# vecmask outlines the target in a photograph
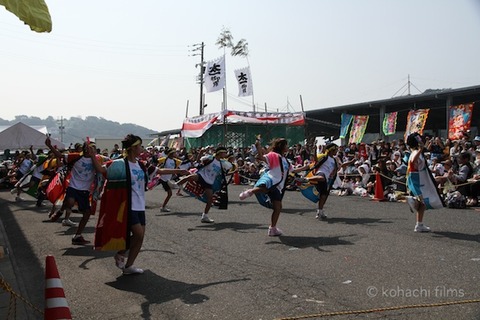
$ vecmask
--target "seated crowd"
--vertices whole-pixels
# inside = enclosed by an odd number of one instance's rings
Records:
[[[389,142],[380,140],[369,143],[350,144],[339,146],[336,158],[338,167],[337,178],[333,187],[339,195],[375,196],[377,173],[379,173],[385,198],[391,201],[396,201],[398,195],[406,193],[406,185],[407,163],[409,152],[403,139],[399,139]],[[477,206],[480,186],[480,135],[470,140],[467,136],[460,140],[452,141],[438,137],[426,137],[425,155],[430,169],[438,186],[440,194],[457,191],[465,197],[467,206]],[[263,169],[263,164],[258,162],[255,157],[256,151],[254,147],[238,148],[228,147],[229,161],[233,163],[235,170],[229,173],[238,172],[239,184],[252,185],[259,179]],[[322,153],[324,146],[317,146],[313,143],[304,145],[296,144],[289,148],[286,157],[295,167],[315,163],[317,153]],[[179,168],[188,170],[197,167],[201,163],[200,159],[206,154],[213,154],[216,146],[208,146],[188,149],[184,147],[175,151],[175,156],[180,162]],[[168,155],[172,150],[165,147],[148,146],[140,156],[147,166],[156,166],[159,159]],[[15,176],[15,169],[21,167],[24,175],[28,170],[20,165],[27,158],[30,167],[34,164],[33,150],[20,153],[10,174],[13,180],[18,179],[22,176]],[[111,150],[96,150],[107,160],[119,157],[121,152],[117,145]],[[292,179],[287,185],[288,191],[297,189],[296,179]],[[69,151],[74,151],[81,144],[76,144]],[[19,191],[16,198],[21,199]]]

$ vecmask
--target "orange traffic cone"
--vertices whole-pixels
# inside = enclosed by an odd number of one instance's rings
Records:
[[[385,201],[383,187],[380,175],[381,174],[377,172],[376,174],[375,187],[375,191],[374,198],[372,198],[372,200],[377,201]]]
[[[71,313],[66,300],[63,288],[58,271],[54,257],[51,254],[46,257],[45,286],[45,299],[44,320],[72,319]]]
[[[238,172],[237,170],[234,174],[234,183],[235,185],[239,185],[240,183],[240,177]]]

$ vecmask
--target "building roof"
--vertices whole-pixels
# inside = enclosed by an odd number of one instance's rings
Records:
[[[346,105],[324,108],[306,111],[307,135],[311,137],[314,136],[338,136],[340,132],[341,114],[344,113],[355,115],[370,115],[366,131],[370,133],[380,133],[381,129],[381,109],[385,106],[385,113],[398,111],[397,124],[398,131],[404,131],[400,128],[406,128],[408,112],[413,109],[430,109],[425,129],[434,131],[445,130],[447,127],[447,107],[450,106],[480,101],[480,85],[456,89],[428,90],[421,94],[396,97],[388,99],[371,101]],[[480,111],[475,107],[472,116],[472,127],[480,127]]]

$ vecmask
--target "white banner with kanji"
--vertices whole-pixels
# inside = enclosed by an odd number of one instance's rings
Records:
[[[253,95],[253,89],[251,77],[250,73],[250,69],[251,68],[247,67],[246,68],[235,70],[235,77],[237,81],[239,90],[238,96],[242,97],[246,96],[250,96]]]
[[[212,61],[207,62],[204,75],[204,83],[206,92],[212,92],[220,90],[224,88],[226,83],[225,76],[225,58],[226,57],[222,56],[217,59]]]

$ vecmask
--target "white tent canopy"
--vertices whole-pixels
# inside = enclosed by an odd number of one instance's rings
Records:
[[[46,138],[45,134],[21,122],[19,122],[0,132],[0,150],[4,150],[8,149],[12,150],[29,149],[32,145],[33,149],[43,149],[47,148],[45,144],[45,140]],[[61,149],[65,148],[65,145],[61,142],[51,138],[52,144],[56,146]]]

